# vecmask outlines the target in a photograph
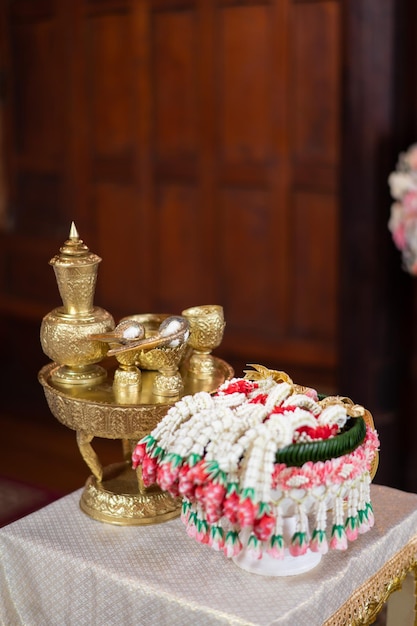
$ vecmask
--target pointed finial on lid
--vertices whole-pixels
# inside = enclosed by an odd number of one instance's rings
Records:
[[[102,259],[93,253],[91,253],[89,249],[80,237],[74,222],[72,222],[68,239],[64,243],[60,249],[60,253],[51,259],[50,264],[54,265],[59,264],[67,265],[69,263],[75,263],[85,265],[99,263]]]
[[[76,227],[74,221],[72,221],[71,224],[69,236],[70,241],[71,240],[77,240],[79,239],[79,235]]]

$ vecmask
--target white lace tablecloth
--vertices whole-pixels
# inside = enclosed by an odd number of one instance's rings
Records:
[[[356,615],[373,599],[368,594],[378,595],[378,589],[387,582],[382,575],[393,577],[397,569],[408,568],[417,554],[417,495],[373,484],[372,495],[376,521],[373,529],[350,544],[346,552],[332,551],[323,557],[319,565],[308,573],[293,577],[268,578],[243,571],[223,555],[189,538],[180,519],[151,526],[121,527],[95,521],[79,510],[80,490],[0,530],[0,624],[7,626],[122,626],[162,626],[170,624],[177,626],[215,625],[286,626],[318,626],[324,624],[349,624],[346,612],[354,600]]]

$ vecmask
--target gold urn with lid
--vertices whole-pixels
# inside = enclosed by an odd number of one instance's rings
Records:
[[[107,375],[106,370],[98,364],[106,355],[108,347],[103,343],[90,339],[91,334],[108,332],[114,329],[115,325],[112,315],[102,308],[94,306],[93,302],[98,268],[101,258],[90,251],[80,238],[74,223],[72,223],[68,239],[60,249],[59,253],[49,261],[54,270],[63,306],[54,309],[43,318],[40,333],[41,345],[45,354],[61,367],[54,369],[54,381],[61,384],[94,384],[102,381]]]

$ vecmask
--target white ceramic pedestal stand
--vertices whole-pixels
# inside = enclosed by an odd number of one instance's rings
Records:
[[[253,557],[251,552],[245,546],[238,555],[232,559],[237,566],[248,572],[266,576],[289,576],[302,574],[316,567],[320,561],[322,556],[320,553],[314,552],[308,549],[304,555],[296,556],[292,556],[287,548],[285,550],[285,555],[283,559],[278,559],[274,558],[267,553],[263,553],[262,558],[258,559]],[[295,517],[285,517],[283,523],[283,531],[284,541],[287,546],[290,542],[291,538],[295,531],[296,525]],[[248,542],[249,532],[243,530],[240,537],[244,546]]]

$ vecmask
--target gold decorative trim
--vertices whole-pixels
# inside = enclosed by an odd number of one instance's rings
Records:
[[[372,623],[391,594],[401,588],[402,584],[408,573],[413,572],[417,579],[417,534],[398,552],[373,576],[354,592],[347,602],[330,618],[322,626],[365,626]],[[416,613],[414,623],[417,626]]]
[[[108,489],[91,475],[87,481],[79,502],[81,510],[97,521],[126,526],[130,526],[154,524],[167,521],[180,516],[181,510],[181,498],[173,498],[168,494],[155,487],[149,488],[143,493],[115,493]]]

